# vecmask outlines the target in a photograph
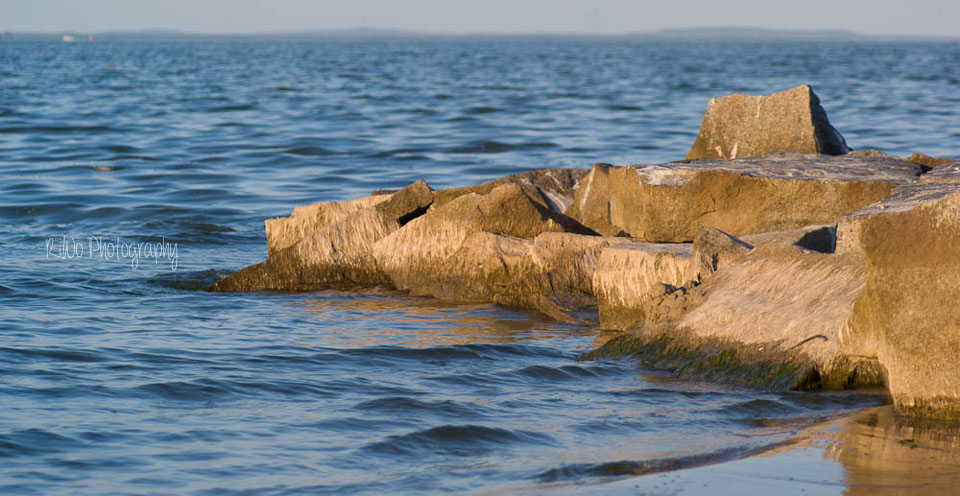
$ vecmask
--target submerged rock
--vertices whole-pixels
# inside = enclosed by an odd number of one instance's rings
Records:
[[[808,85],[801,85],[773,95],[757,96],[736,94],[710,99],[697,137],[686,157],[688,159],[730,159],[762,156],[770,152],[818,153],[836,155],[847,153],[849,149],[843,137],[830,123],[818,97]]]
[[[898,185],[914,181],[922,171],[918,165],[897,159],[860,157],[831,157],[820,155],[784,154],[774,157],[723,161],[717,160],[617,167],[597,163],[575,191],[573,202],[565,212],[586,226],[606,236],[629,236],[638,241],[661,243],[691,242],[699,226],[715,227],[736,236],[794,229],[810,225],[836,223],[843,215],[883,199]]]

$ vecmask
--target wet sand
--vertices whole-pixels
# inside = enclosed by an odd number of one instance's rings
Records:
[[[514,494],[709,494],[764,495],[771,494],[836,495],[900,494],[917,495],[954,495],[960,493],[960,424],[950,424],[912,421],[896,418],[890,405],[862,411],[854,415],[818,425],[800,432],[787,444],[756,455],[720,463],[626,478],[604,483],[568,485],[544,485],[515,488]]]

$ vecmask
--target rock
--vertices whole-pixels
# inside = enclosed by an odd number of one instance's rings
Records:
[[[921,166],[925,172],[937,167],[954,162],[954,159],[942,157],[936,158],[920,153],[914,153],[906,158],[902,158],[884,153],[878,150],[872,149],[853,151],[848,154],[848,156],[882,158],[888,158],[908,161]]]
[[[634,297],[631,316],[642,315],[642,320],[625,335],[600,348],[597,354],[625,353],[640,357],[648,365],[665,366],[683,375],[715,379],[768,388],[835,388],[881,384],[882,376],[876,357],[861,354],[862,349],[850,346],[848,322],[864,286],[865,266],[859,256],[818,253],[769,238],[762,244],[750,249],[746,243],[716,231],[702,233],[702,244],[705,255],[711,248],[721,254],[718,258],[696,254],[693,259],[722,260],[712,273],[700,272],[700,282],[685,285],[683,289],[655,296]],[[621,250],[623,245],[604,249],[596,277],[601,275],[605,254]],[[604,316],[604,299],[598,286],[602,322],[610,322]],[[647,284],[656,279],[665,279],[663,273],[647,277]],[[620,287],[636,287],[632,280],[625,278]]]
[[[644,323],[655,300],[680,290],[691,281],[698,279],[692,244],[660,244],[631,242],[608,247],[601,252],[593,280],[593,284],[598,301],[600,324],[602,329],[613,330],[625,330]]]
[[[816,225],[792,230],[743,236],[742,241],[750,245],[755,246],[766,244],[775,244],[792,245],[804,249],[824,253],[834,253],[836,246],[836,225]]]
[[[858,256],[816,253],[792,245],[766,244],[761,245],[726,265],[703,284],[701,302],[670,324],[694,337],[736,343],[738,347],[752,347],[772,355],[784,355],[783,360],[803,365],[808,372],[797,378],[794,388],[814,385],[829,388],[841,388],[849,385],[876,384],[880,382],[876,360],[871,355],[862,355],[848,346],[847,324],[864,284],[865,268]]]
[[[914,181],[922,171],[918,165],[894,159],[880,158],[791,154],[781,156],[723,161],[717,160],[617,167],[597,163],[576,189],[573,203],[566,209],[566,214],[593,230],[607,236],[629,236],[638,241],[660,243],[691,242],[699,226],[715,227],[738,237],[766,232],[790,230],[817,224],[834,224],[844,215],[880,200],[890,194],[896,185]]]
[[[486,194],[499,186],[514,183],[523,186],[529,191],[534,192],[539,197],[541,203],[558,212],[562,212],[573,202],[573,191],[582,179],[587,175],[587,171],[580,169],[572,169],[555,168],[529,171],[511,175],[482,183],[478,185],[436,191],[435,205],[439,207],[460,196],[471,193]]]
[[[804,85],[766,96],[754,96],[739,94],[710,99],[697,137],[686,157],[688,160],[699,159],[728,159],[750,157],[760,157],[769,152],[821,153],[831,155],[839,155],[847,153],[849,149],[842,135],[830,124],[817,96],[809,86]]]
[[[604,247],[628,241],[621,238],[607,238],[569,233],[546,232],[533,239],[527,239],[479,231],[468,235],[457,251],[438,266],[433,277],[418,283],[416,293],[449,300],[494,302],[501,305],[539,310],[552,318],[563,321],[577,320],[570,315],[583,307],[596,304],[592,281],[600,252]]]
[[[374,206],[390,198],[390,193],[365,197],[347,201],[333,202],[320,202],[305,206],[296,207],[289,217],[266,219],[265,224],[268,252],[268,257],[283,249],[293,245],[314,233],[321,228],[338,222],[363,209]]]
[[[341,217],[291,246],[276,251],[265,261],[233,273],[209,288],[214,291],[256,291],[269,290],[308,291],[360,284],[365,285],[389,284],[389,279],[379,268],[371,252],[373,244],[401,227],[402,223],[424,211],[432,203],[433,194],[425,182],[420,180],[374,204],[348,213],[343,212],[354,204],[339,210],[327,209]]]
[[[938,166],[922,176],[921,175],[920,182],[927,183],[932,183],[936,182],[943,183],[960,183],[960,161],[950,162],[950,163]]]
[[[518,238],[534,238],[545,232],[568,232],[591,235],[595,233],[566,216],[552,209],[541,196],[539,188],[512,182],[494,187],[488,194],[468,193],[432,208],[425,214],[374,245],[373,254],[379,264],[398,289],[407,290],[414,294],[423,294],[458,299],[452,290],[442,289],[450,278],[439,269],[449,264],[448,260],[458,252],[471,234],[483,232]],[[519,244],[509,240],[492,240],[488,238],[484,241],[506,254]],[[492,253],[479,256],[499,256]]]
[[[265,220],[265,224],[269,256],[304,239],[323,227],[333,224],[364,208],[374,206],[388,199],[397,191],[383,190],[376,190],[369,196],[347,201],[331,202],[319,202],[305,206],[296,207],[290,216]],[[485,182],[479,185],[435,191],[434,203],[439,206],[465,194],[472,193],[485,194],[490,192],[494,187],[510,183],[531,186],[544,204],[561,213],[573,201],[573,190],[581,179],[586,176],[587,171],[580,169],[568,169],[556,168],[530,171],[511,175]]]
[[[850,324],[850,333],[865,354],[875,353],[887,371],[887,385],[897,410],[901,415],[960,419],[960,323],[960,307],[957,303],[960,290],[960,183],[946,181],[918,182],[899,187],[894,194],[880,202],[846,216],[838,226],[837,252],[863,257],[866,268],[866,287],[856,304],[856,310]]]
[[[912,153],[906,160],[920,165],[928,170],[947,164],[954,162],[954,159],[944,157],[936,158],[920,153]]]
[[[737,238],[719,229],[706,227],[699,227],[693,245],[694,261],[697,272],[696,280],[699,282],[716,272],[730,261],[749,251],[754,248],[751,244]]]

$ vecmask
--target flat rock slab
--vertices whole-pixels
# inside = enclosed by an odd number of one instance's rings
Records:
[[[715,227],[738,237],[746,235],[794,229],[816,224],[834,224],[846,214],[883,199],[898,185],[915,181],[922,171],[920,165],[891,158],[830,156],[802,154],[784,154],[773,157],[733,160],[711,160],[617,167],[598,163],[581,182],[566,213],[587,227],[607,236],[627,236],[639,241],[659,243],[691,242],[699,226]]]

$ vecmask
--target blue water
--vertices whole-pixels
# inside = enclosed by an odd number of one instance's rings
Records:
[[[259,494],[496,492],[542,484],[592,485],[650,461],[724,460],[774,447],[808,424],[884,402],[877,394],[765,392],[679,381],[629,362],[577,362],[599,337],[594,328],[552,322],[534,313],[486,305],[462,305],[380,291],[297,294],[208,294],[199,288],[266,256],[263,220],[309,202],[350,198],[424,178],[435,188],[466,185],[508,173],[543,167],[586,167],[599,161],[623,164],[681,159],[693,141],[707,98],[733,92],[767,93],[803,83],[813,84],[833,122],[854,148],[876,148],[896,154],[960,155],[960,47],[956,44],[811,44],[740,45],[571,43],[0,43],[0,489],[1,494]],[[130,257],[129,245],[150,242],[155,256]]]

